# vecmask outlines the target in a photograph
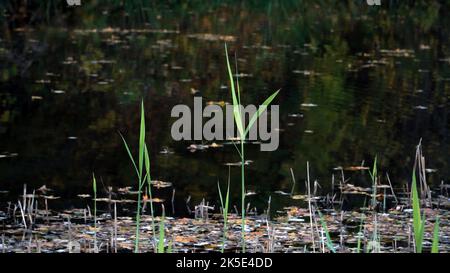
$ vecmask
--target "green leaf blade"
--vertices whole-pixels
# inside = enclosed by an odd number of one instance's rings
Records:
[[[259,107],[257,112],[253,115],[248,124],[246,130],[245,128],[244,136],[246,136],[253,125],[263,112],[266,111],[267,108],[269,104],[273,101],[280,91],[280,89],[279,89],[266,99],[260,107]]]
[[[140,178],[142,177],[143,163],[144,156],[145,136],[145,119],[144,104],[142,99],[141,104],[141,112],[140,127],[139,146],[139,172]]]
[[[433,234],[432,248],[431,253],[439,253],[439,217],[436,217],[436,220],[434,225]]]

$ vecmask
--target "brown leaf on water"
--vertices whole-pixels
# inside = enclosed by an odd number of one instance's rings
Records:
[[[198,241],[198,239],[196,237],[192,236],[175,236],[174,239],[175,242],[184,243],[193,243]]]

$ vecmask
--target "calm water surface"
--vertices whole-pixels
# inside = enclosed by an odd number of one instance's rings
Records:
[[[415,146],[422,139],[428,168],[437,170],[429,175],[429,182],[436,185],[449,182],[450,152],[449,135],[450,62],[448,8],[430,5],[429,10],[392,8],[376,12],[363,5],[253,5],[234,6],[217,4],[201,8],[197,6],[181,8],[166,6],[159,7],[140,20],[125,19],[106,7],[93,10],[93,5],[86,4],[86,10],[66,10],[66,16],[55,17],[51,22],[30,25],[3,24],[0,41],[0,189],[19,193],[25,182],[30,189],[46,185],[56,191],[61,206],[77,205],[76,194],[90,192],[93,171],[104,186],[122,187],[136,185],[134,173],[118,133],[122,133],[132,146],[136,148],[139,126],[139,101],[144,98],[152,163],[152,178],[172,182],[176,191],[176,205],[178,213],[185,213],[185,199],[191,195],[191,204],[197,204],[204,198],[214,204],[218,202],[217,181],[225,185],[228,175],[227,163],[240,160],[233,145],[191,153],[187,148],[192,142],[174,142],[170,134],[172,106],[181,103],[193,105],[193,93],[207,101],[231,102],[223,47],[226,41],[231,52],[236,52],[244,103],[260,103],[275,90],[282,89],[275,103],[280,104],[280,147],[274,152],[260,152],[257,145],[247,145],[247,158],[254,161],[247,169],[248,189],[257,192],[247,200],[262,212],[270,195],[277,208],[293,203],[288,198],[275,194],[277,190],[290,191],[292,185],[290,167],[294,172],[297,182],[296,192],[303,192],[307,160],[311,166],[311,179],[318,181],[324,194],[330,190],[332,174],[341,175],[333,169],[339,166],[371,165],[377,155],[382,173],[388,172],[394,185],[399,188],[409,180],[414,160]],[[239,204],[240,182],[239,167],[231,169],[232,203]],[[368,173],[346,172],[349,182],[361,186],[370,186]],[[170,199],[172,188],[156,190],[156,196]],[[174,153],[162,154],[166,147]]]

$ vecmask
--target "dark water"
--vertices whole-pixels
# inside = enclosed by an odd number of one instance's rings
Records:
[[[225,185],[229,170],[223,163],[239,161],[233,146],[192,153],[185,149],[194,142],[174,142],[170,134],[172,106],[179,103],[193,104],[192,90],[198,90],[204,101],[230,101],[224,51],[226,41],[231,52],[236,52],[239,71],[246,76],[240,78],[244,103],[260,103],[276,89],[283,89],[274,103],[280,104],[280,148],[273,152],[260,152],[258,145],[247,146],[247,158],[254,161],[247,169],[247,186],[258,193],[246,199],[262,211],[270,194],[277,207],[292,204],[288,198],[278,196],[274,191],[281,190],[289,192],[292,186],[290,168],[294,171],[297,181],[296,192],[303,192],[307,160],[311,166],[311,180],[317,179],[324,193],[330,191],[333,168],[340,166],[371,165],[376,155],[382,175],[388,171],[394,185],[399,188],[410,180],[416,145],[422,140],[428,168],[438,170],[429,175],[428,181],[434,185],[449,182],[450,151],[449,136],[450,63],[448,5],[434,0],[405,5],[392,1],[388,8],[370,8],[362,1],[319,1],[315,4],[292,1],[254,2],[238,5],[234,2],[184,5],[157,5],[137,15],[131,7],[125,17],[121,8],[103,7],[95,1],[76,8],[56,7],[46,16],[35,7],[39,19],[29,24],[25,19],[3,20],[0,45],[0,189],[18,193],[25,182],[31,189],[45,184],[63,198],[60,203],[66,207],[76,203],[76,194],[90,192],[93,171],[104,186],[124,187],[136,185],[134,173],[118,133],[122,133],[131,145],[136,149],[139,126],[139,102],[143,97],[146,108],[148,142],[151,152],[153,179],[173,182],[176,192],[176,206],[180,214],[185,212],[184,199],[192,195],[191,204],[197,204],[204,198],[212,203],[218,203],[217,181]],[[239,167],[231,168],[232,203],[239,204],[240,182]],[[371,185],[368,173],[345,172],[349,182],[361,186]],[[156,190],[156,196],[170,198],[172,188]],[[167,146],[174,154],[160,154]],[[302,107],[313,103],[317,107]]]

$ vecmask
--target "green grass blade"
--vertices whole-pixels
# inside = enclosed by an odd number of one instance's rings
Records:
[[[326,238],[326,240],[325,242],[327,246],[331,252],[336,253],[335,249],[332,243],[331,237],[330,237],[328,229],[323,217],[320,211],[318,209],[318,215],[319,213],[320,220],[322,227],[324,230]]]
[[[233,76],[229,60],[227,46],[225,43],[225,50],[227,63],[227,67],[229,76],[231,91],[233,103],[233,112],[237,127],[241,136],[242,139],[244,135],[244,131],[241,116],[239,105],[238,97],[236,93],[235,85]]]
[[[431,253],[439,253],[439,217],[436,217],[436,220],[434,226],[433,235],[432,248]]]
[[[144,146],[144,157],[146,174],[148,189],[148,194],[150,202],[151,221],[152,229],[152,234],[154,242],[155,244],[156,242],[156,231],[154,220],[154,209],[152,199],[151,180],[150,165],[150,161],[148,149],[146,143]]]
[[[173,253],[173,242],[171,241],[168,242],[167,252],[165,253]]]
[[[268,106],[278,94],[280,90],[275,91],[272,95],[268,97],[258,109],[258,110],[253,116],[250,120],[248,125],[247,126],[246,130],[245,128],[244,136],[246,136],[253,125],[259,116],[266,110]]]
[[[422,221],[422,219],[420,209],[420,199],[418,193],[415,171],[414,169],[412,176],[412,190],[411,188],[412,194],[413,216],[413,223],[414,235],[416,247],[416,252],[420,253],[422,252],[423,234],[424,221]]]
[[[95,176],[93,173],[92,177],[93,175],[93,184],[94,200],[94,224],[96,228],[96,222],[97,206],[97,185]]]
[[[140,180],[140,176],[139,171],[132,155],[128,145],[125,139],[121,133],[119,131],[119,134],[121,137],[127,152],[130,159],[132,163],[138,177]]]
[[[141,104],[141,115],[140,128],[139,147],[139,172],[140,178],[142,177],[143,163],[144,156],[145,136],[145,121],[144,104],[142,99]]]
[[[223,217],[224,222],[223,235],[221,251],[223,253],[224,251],[225,243],[227,236],[227,228],[228,214],[229,200],[229,196],[230,182],[228,179],[228,183],[227,192],[225,198],[225,203],[224,203],[222,194],[220,186],[218,181],[218,186],[219,196],[221,204]]]
[[[94,174],[92,174],[93,180],[93,188],[94,196],[96,196],[97,190],[96,179]]]
[[[221,189],[219,183],[219,181],[217,184],[218,188],[220,201],[222,209],[223,207],[224,209],[224,206],[222,194]]]
[[[227,223],[228,213],[229,203],[229,199],[230,185],[230,181],[228,181],[227,191],[225,203],[224,212],[225,212],[224,215],[226,216],[224,222],[225,220],[225,224]]]
[[[161,217],[159,228],[159,234],[158,249],[158,253],[164,253],[164,247],[165,229],[164,231],[165,225],[164,227],[165,215],[164,211],[163,209],[162,219]]]
[[[375,156],[374,162],[372,170],[372,172],[369,171],[370,177],[371,175],[372,183],[372,207],[375,208],[377,203],[376,201],[377,189],[376,181],[377,175],[377,156]]]
[[[377,156],[375,156],[374,162],[372,170],[372,173],[369,169],[369,173],[371,177],[372,181],[374,181],[377,175]]]

